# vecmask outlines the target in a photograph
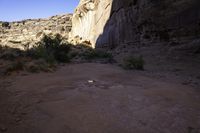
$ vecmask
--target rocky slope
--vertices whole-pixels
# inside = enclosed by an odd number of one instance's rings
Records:
[[[0,22],[0,44],[3,45],[7,45],[11,47],[24,49],[25,45],[29,45],[29,47],[33,46],[37,41],[39,41],[44,34],[61,34],[63,37],[68,38],[68,33],[70,32],[71,28],[71,14],[66,14],[68,15],[60,15],[54,16],[50,18],[46,19],[32,19],[16,22],[10,22],[12,23],[4,22]]]
[[[104,1],[96,0],[89,1],[85,0],[81,0],[73,16],[72,22],[73,24],[71,35],[72,38],[79,38],[79,40],[86,40],[90,41],[93,45],[93,47],[97,46],[101,47],[105,46],[114,47],[120,44],[130,44],[152,42],[163,42],[167,41],[176,42],[197,38],[199,37],[200,33],[200,10],[199,5],[200,5],[198,0],[180,0],[176,1],[172,0],[164,0],[160,1],[156,0],[155,1],[149,0],[108,0]]]

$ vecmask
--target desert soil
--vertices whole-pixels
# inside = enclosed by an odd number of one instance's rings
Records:
[[[198,87],[183,80],[175,75],[167,74],[154,75],[150,72],[146,71],[128,71],[116,66],[109,64],[86,63],[84,64],[71,64],[60,67],[56,72],[50,73],[45,73],[31,74],[23,73],[11,76],[5,78],[1,77],[0,84],[0,132],[13,133],[200,133],[200,92]]]

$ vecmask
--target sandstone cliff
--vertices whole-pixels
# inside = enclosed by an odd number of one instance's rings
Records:
[[[111,10],[112,1],[110,0],[103,1],[97,0],[90,1],[86,0],[80,0],[80,2],[75,11],[72,18],[72,30],[70,36],[70,38],[75,42],[73,43],[78,43],[82,41],[89,41],[92,45],[94,48],[97,39],[99,35],[103,33],[103,28],[109,18]]]
[[[96,0],[81,0],[73,16],[72,21],[73,25],[71,35],[72,38],[78,38],[83,41],[86,40],[90,41],[94,47],[96,46],[101,47],[105,46],[114,47],[120,44],[128,43],[129,44],[142,43],[160,41],[178,41],[186,39],[191,39],[198,38],[200,34],[200,5],[198,0],[180,0],[176,1],[172,0],[131,0],[108,0],[104,1]]]
[[[31,47],[38,41],[42,38],[44,34],[52,34],[50,35],[59,34],[63,36],[63,37],[68,38],[68,33],[70,32],[71,28],[71,14],[66,14],[68,15],[59,15],[51,17],[47,19],[32,19],[16,22],[9,22],[11,23],[5,22],[0,22],[0,45],[6,45],[11,47],[23,49],[25,47],[23,46],[29,44],[29,47]]]

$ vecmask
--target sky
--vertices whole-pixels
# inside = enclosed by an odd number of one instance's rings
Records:
[[[69,13],[73,13],[74,10],[77,5],[78,5],[79,1],[80,0],[0,0],[0,21],[10,21],[8,22],[14,21],[18,21],[26,19],[41,18],[46,18],[55,15]]]

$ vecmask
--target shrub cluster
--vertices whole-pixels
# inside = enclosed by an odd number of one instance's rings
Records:
[[[84,58],[90,60],[95,59],[102,59],[106,58],[111,59],[113,58],[111,53],[106,52],[102,50],[94,50],[92,49],[88,51],[82,54],[84,55],[81,56],[86,57]]]
[[[34,47],[26,52],[29,54],[27,55],[37,59],[43,58],[41,59],[43,59],[47,62],[51,64],[53,64],[57,62],[65,63],[70,61],[68,53],[69,53],[70,49],[70,45],[66,44],[67,43],[62,43],[62,37],[58,34],[54,37],[52,37],[45,35],[41,41]]]
[[[134,57],[130,56],[126,58],[124,58],[123,63],[122,67],[123,65],[123,68],[128,69],[145,70],[144,69],[144,59],[141,57]]]
[[[15,71],[26,70],[30,72],[49,71],[53,71],[56,66],[56,64],[61,63],[67,63],[75,59],[83,60],[88,61],[100,59],[112,59],[112,54],[105,52],[106,51],[92,49],[91,47],[82,44],[76,45],[72,45],[68,43],[64,43],[62,37],[58,34],[54,36],[49,36],[45,35],[40,42],[39,42],[32,48],[31,49],[27,49],[24,51],[17,49],[8,47],[4,47],[0,46],[0,59],[6,60],[11,62],[8,67],[5,73],[9,73]]]
[[[1,21],[2,27],[9,28],[10,23],[8,22],[2,22]]]

